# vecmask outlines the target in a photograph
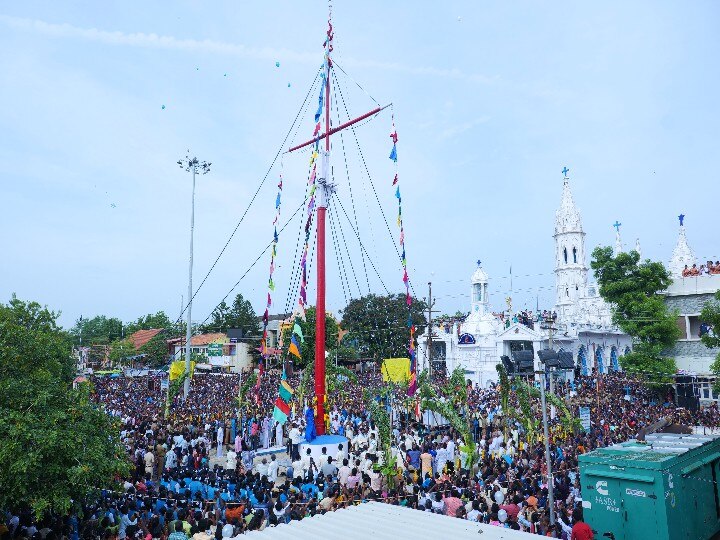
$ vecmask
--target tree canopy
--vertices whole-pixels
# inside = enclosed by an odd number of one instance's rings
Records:
[[[312,366],[314,362],[315,352],[315,332],[316,310],[314,306],[306,309],[306,319],[304,322],[300,317],[295,318],[295,322],[300,326],[304,339],[304,343],[297,338],[301,355],[300,359],[294,356],[290,356],[297,367],[303,369],[308,366]],[[325,347],[327,351],[333,350],[337,347],[338,339],[338,325],[336,321],[330,314],[326,313],[326,332]],[[286,354],[290,344],[292,331],[292,327],[283,328],[282,336],[283,342],[283,350]]]
[[[233,328],[242,329],[245,335],[252,336],[257,336],[260,332],[260,327],[258,318],[250,302],[244,298],[242,294],[237,294],[231,306],[228,306],[225,301],[222,301],[211,314],[211,319],[207,324],[200,326],[200,331],[204,333],[215,332],[221,332],[225,333],[228,329]]]
[[[90,488],[110,487],[117,473],[126,474],[129,469],[126,455],[119,439],[119,428],[114,420],[90,401],[90,389],[85,383],[73,390],[74,363],[71,354],[72,337],[57,326],[57,314],[35,302],[24,302],[14,296],[7,305],[0,304],[0,434],[0,507],[8,509],[29,507],[38,515],[48,510],[64,512],[71,506],[71,501],[82,500]]]
[[[140,330],[158,329],[162,329],[166,331],[167,337],[174,337],[181,335],[185,332],[185,322],[171,320],[165,312],[161,310],[153,314],[150,313],[144,316],[140,316],[136,321],[125,324],[125,335],[130,335]]]
[[[80,317],[70,331],[74,344],[79,345],[82,341],[82,345],[101,344],[106,345],[118,339],[122,339],[124,333],[123,322],[118,318],[100,315],[90,318],[86,318]]]
[[[360,298],[351,300],[343,312],[342,327],[350,333],[343,340],[357,348],[361,357],[374,359],[381,362],[383,358],[407,357],[409,333],[408,322],[408,308],[405,295],[400,294],[381,296],[371,294]],[[410,313],[411,319],[416,328],[416,335],[422,333],[426,324],[424,312],[427,308],[425,301],[413,300]]]
[[[661,355],[663,351],[673,346],[680,334],[676,322],[677,314],[670,312],[659,292],[668,288],[672,281],[669,273],[662,263],[646,260],[641,262],[638,252],[621,253],[614,257],[612,247],[598,247],[593,251],[591,265],[600,286],[600,295],[613,306],[613,322],[634,339],[633,351],[621,357],[620,361],[623,369],[630,372],[640,372],[652,383],[668,383],[670,376],[676,372],[676,365],[674,359]]]

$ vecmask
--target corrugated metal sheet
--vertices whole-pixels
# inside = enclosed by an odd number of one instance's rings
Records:
[[[401,540],[407,538],[421,539],[484,540],[527,540],[538,537],[531,534],[469,521],[376,502],[370,502],[364,504],[298,521],[293,521],[289,524],[254,532],[246,533],[251,536],[271,540],[315,540],[329,538],[338,538],[344,540]]]

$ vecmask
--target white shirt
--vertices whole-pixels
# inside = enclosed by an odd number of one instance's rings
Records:
[[[351,473],[351,469],[347,466],[344,465],[339,468],[338,473],[338,481],[341,486],[345,486],[347,484],[347,480]]]
[[[231,448],[228,452],[227,454],[226,465],[226,469],[233,470],[236,468],[237,464],[237,455],[235,451]]]
[[[268,469],[269,467],[267,463],[263,463],[261,462],[255,465],[255,467],[257,472],[262,476],[268,476]]]
[[[277,480],[278,476],[279,463],[276,461],[272,461],[272,459],[268,465],[268,471],[267,475],[269,481],[274,482]]]
[[[297,427],[293,428],[292,428],[289,434],[292,444],[296,445],[301,443],[302,437],[302,436],[299,429]]]

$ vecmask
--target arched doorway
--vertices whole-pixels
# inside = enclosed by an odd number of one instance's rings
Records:
[[[610,360],[610,366],[613,371],[618,372],[620,371],[617,348],[615,346],[611,347]]]
[[[603,348],[602,346],[598,346],[596,347],[595,356],[596,363],[597,365],[598,373],[605,373],[605,367],[603,363],[604,362],[603,357]]]

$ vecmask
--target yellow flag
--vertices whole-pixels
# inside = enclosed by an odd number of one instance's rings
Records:
[[[171,363],[169,373],[169,378],[171,381],[176,379],[182,376],[185,371],[185,360],[178,360]],[[193,375],[196,362],[191,361],[190,372],[190,378]]]

